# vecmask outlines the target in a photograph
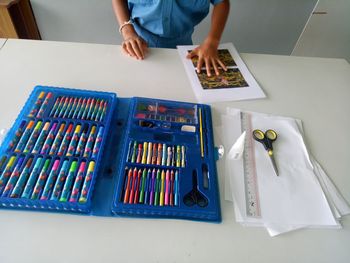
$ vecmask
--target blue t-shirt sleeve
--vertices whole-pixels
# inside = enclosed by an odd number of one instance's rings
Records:
[[[210,2],[214,5],[218,4],[219,3],[224,1],[222,0],[210,0]]]

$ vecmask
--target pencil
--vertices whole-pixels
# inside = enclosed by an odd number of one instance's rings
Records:
[[[200,132],[200,146],[201,156],[203,159],[204,155],[204,151],[203,138],[203,131],[202,116],[202,108],[199,108],[199,116]]]

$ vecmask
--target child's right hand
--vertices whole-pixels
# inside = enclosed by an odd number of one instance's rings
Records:
[[[123,51],[128,55],[137,59],[143,60],[148,50],[148,47],[146,42],[137,34],[132,25],[126,25],[122,30],[122,35],[124,39],[123,43],[122,44]]]

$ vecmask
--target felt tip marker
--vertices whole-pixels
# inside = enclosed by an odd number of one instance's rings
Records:
[[[74,182],[71,195],[69,199],[69,202],[77,202],[80,191],[81,186],[83,182],[85,170],[86,164],[86,162],[84,161],[80,163],[79,169],[77,175]]]
[[[95,167],[95,163],[94,161],[90,161],[87,172],[87,174],[85,177],[84,183],[82,188],[81,195],[79,199],[79,203],[86,203],[87,201],[88,196],[91,184],[91,183],[93,176]]]
[[[28,179],[27,183],[24,183],[23,186],[21,185],[18,186],[20,188],[24,188],[23,192],[21,195],[22,198],[30,198],[30,196],[32,189],[33,189],[37,179],[38,175],[40,171],[40,167],[42,162],[42,157],[38,157],[36,161],[32,171],[31,172]],[[17,186],[17,185],[20,183],[17,183],[16,188]],[[21,189],[20,191],[22,191]]]
[[[75,178],[76,172],[78,165],[77,161],[73,161],[69,170],[69,172],[64,185],[63,189],[62,194],[59,200],[61,202],[66,202],[68,199],[71,192],[72,186]]]

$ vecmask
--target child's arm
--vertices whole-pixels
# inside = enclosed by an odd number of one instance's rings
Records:
[[[212,18],[210,31],[207,37],[203,43],[189,54],[187,58],[198,56],[197,71],[199,74],[204,63],[205,64],[207,75],[211,77],[211,67],[213,67],[216,75],[219,75],[219,69],[220,65],[226,72],[227,69],[223,62],[219,60],[218,55],[217,49],[220,42],[221,36],[225,26],[226,21],[228,17],[230,6],[229,0],[223,0],[223,1],[215,5],[212,14]]]
[[[123,50],[129,55],[137,59],[144,59],[147,48],[147,44],[136,32],[132,24],[128,24],[123,26],[121,30],[122,35],[124,40],[122,44]],[[119,25],[122,25],[126,22],[130,20],[130,14],[127,5],[127,0],[112,0],[113,8],[115,14],[118,21]]]

